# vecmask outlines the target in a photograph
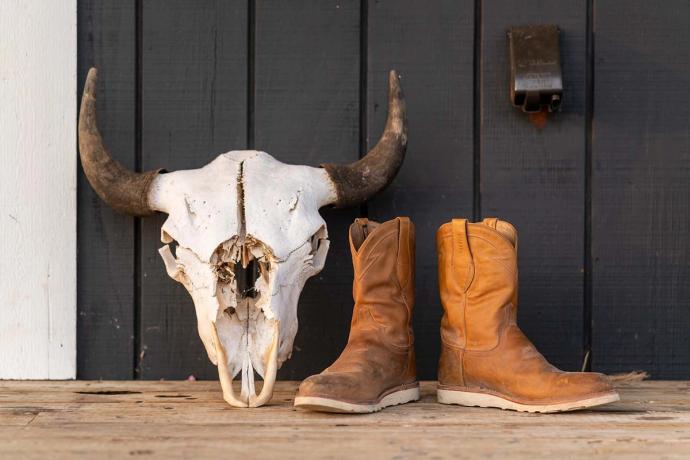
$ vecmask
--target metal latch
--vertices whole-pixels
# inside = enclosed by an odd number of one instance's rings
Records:
[[[547,107],[549,112],[560,111],[563,88],[559,44],[559,28],[554,25],[531,25],[520,27],[512,27],[507,31],[508,38],[510,69],[510,97],[513,105],[521,108],[523,112],[531,113],[540,111]]]

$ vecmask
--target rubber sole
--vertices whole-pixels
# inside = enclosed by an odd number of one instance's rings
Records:
[[[328,398],[303,396],[305,397],[296,397],[294,403],[295,407],[315,411],[337,413],[347,413],[356,414],[371,413],[379,411],[386,407],[408,403],[420,399],[420,392],[419,387],[395,391],[385,396],[377,404],[356,404]]]
[[[549,413],[573,411],[597,406],[621,400],[617,392],[608,393],[580,400],[553,404],[538,405],[534,404],[523,404],[491,394],[456,390],[449,390],[437,389],[437,396],[438,402],[444,404],[453,404],[473,407],[496,408],[507,410],[512,410],[521,412],[544,413]]]

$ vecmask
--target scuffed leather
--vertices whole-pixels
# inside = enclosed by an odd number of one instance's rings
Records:
[[[614,391],[607,376],[598,373],[563,372],[548,363],[517,326],[517,231],[510,223],[494,218],[488,218],[480,223],[469,223],[463,219],[456,219],[441,226],[437,233],[437,246],[439,262],[439,289],[444,312],[441,324],[441,353],[438,376],[440,388],[490,393],[525,404],[559,403],[577,400]]]
[[[365,219],[356,219],[350,228],[349,235],[354,271],[353,294],[355,302],[348,343],[338,359],[320,374],[309,377],[300,385],[298,396],[321,397],[359,404],[373,404],[392,391],[417,386],[413,331],[411,324],[414,299],[415,229],[409,218],[400,217],[381,224]]]

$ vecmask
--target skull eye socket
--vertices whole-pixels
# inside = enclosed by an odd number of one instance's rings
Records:
[[[312,265],[318,270],[322,269],[324,265],[329,246],[329,241],[327,237],[327,232],[325,227],[321,227],[311,238],[310,242],[311,244]]]

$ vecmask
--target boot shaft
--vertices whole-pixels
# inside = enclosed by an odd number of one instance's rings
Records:
[[[509,223],[495,219],[486,219],[480,223],[469,223],[465,220],[456,219],[439,229],[437,236],[439,263],[439,283],[444,312],[441,329],[441,352],[438,371],[438,396],[440,402],[448,404],[477,405],[533,412],[552,412],[584,408],[618,400],[618,396],[605,376],[600,374],[563,372],[549,363],[518,327],[516,319],[517,305],[517,233]]]
[[[356,219],[350,228],[349,234],[354,272],[353,295],[355,302],[350,337],[352,339],[369,329],[379,329],[384,335],[384,340],[391,345],[398,347],[409,347],[413,341],[411,322],[414,299],[415,227],[408,218],[401,217],[383,223],[379,223],[365,219]]]
[[[350,228],[349,235],[354,270],[353,293],[355,304],[348,343],[336,361],[319,375],[311,376],[301,384],[295,404],[305,407],[311,406],[339,412],[371,412],[387,406],[411,401],[419,398],[411,318],[414,301],[414,285],[415,239],[414,227],[408,218],[397,218],[381,224],[365,219],[356,219]]]
[[[491,350],[497,345],[501,327],[515,317],[517,308],[517,233],[510,223],[491,218],[479,223],[469,223],[463,219],[456,219],[441,226],[437,233],[437,246],[439,262],[439,289],[444,312],[441,327],[442,340],[447,344],[461,349],[474,350]],[[471,324],[465,320],[472,317]]]

